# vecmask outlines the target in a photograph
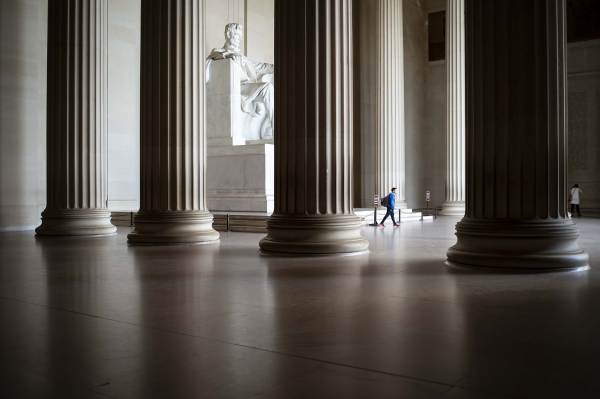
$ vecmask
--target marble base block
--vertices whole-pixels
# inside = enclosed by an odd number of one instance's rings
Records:
[[[459,201],[453,202],[447,201],[449,202],[445,202],[442,206],[442,210],[440,211],[440,215],[451,216],[464,216],[465,212],[465,205],[464,201]]]
[[[207,173],[207,197],[209,210],[222,212],[226,211],[241,212],[261,212],[272,213],[274,206],[274,153],[273,144],[265,144],[259,143],[240,146],[208,146]]]

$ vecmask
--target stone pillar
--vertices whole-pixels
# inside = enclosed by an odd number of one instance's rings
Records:
[[[205,188],[206,141],[205,134],[204,15],[204,1],[180,0],[143,0],[142,5],[141,54],[141,207],[135,218],[135,229],[129,236],[129,242],[136,244],[153,244],[204,243],[218,240],[219,236],[212,228],[212,216],[207,210]]]
[[[465,70],[464,47],[464,0],[447,0],[446,17],[446,64],[447,108],[446,129],[447,138],[446,147],[446,162],[447,166],[446,175],[445,201],[441,213],[447,215],[463,216],[465,212],[465,117]]]
[[[564,269],[584,267],[588,264],[588,256],[577,245],[578,230],[567,214],[565,86],[566,71],[565,52],[565,0],[510,1],[502,0],[465,0],[466,76],[466,215],[456,227],[458,243],[447,251],[450,264],[519,269]]]
[[[277,0],[275,10],[275,81],[277,110],[275,144],[275,210],[268,223],[268,235],[259,244],[263,251],[308,254],[324,254],[365,251],[369,244],[360,234],[360,219],[353,214],[352,197],[352,42],[352,0],[329,0],[325,1],[303,0]]]
[[[36,230],[37,235],[98,236],[114,234],[116,229],[110,222],[110,213],[107,208],[106,121],[106,31],[107,13],[106,2],[102,0],[50,0],[48,4],[47,135],[47,205],[42,214],[42,223]]]
[[[404,63],[403,30],[403,0],[377,0],[377,60],[377,93],[376,110],[377,114],[376,125],[376,162],[377,166],[376,175],[376,191],[381,196],[386,195],[392,187],[397,187],[396,208],[406,208],[405,181],[405,132],[404,109]]]

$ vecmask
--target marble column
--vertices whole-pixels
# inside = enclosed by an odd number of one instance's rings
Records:
[[[218,241],[219,235],[212,227],[212,215],[207,211],[205,185],[206,144],[205,133],[204,16],[204,1],[188,0],[143,0],[142,4],[141,23],[141,180],[140,209],[135,218],[135,229],[129,236],[129,242],[135,244],[189,244]]]
[[[445,201],[440,214],[463,216],[465,211],[465,90],[464,28],[464,0],[447,0],[446,17],[446,67],[447,107],[446,130],[447,139],[446,146],[446,176]]]
[[[42,214],[42,223],[35,231],[40,236],[99,236],[115,234],[116,229],[110,222],[110,213],[107,208],[106,139],[106,31],[107,13],[106,2],[101,0],[50,0],[48,4],[47,117],[47,205]]]
[[[449,264],[516,269],[568,269],[588,266],[588,256],[578,247],[578,230],[567,214],[565,80],[566,76],[565,43],[565,0],[518,1],[514,0],[465,0],[466,77],[466,215],[456,226],[458,243],[447,251]]]
[[[376,123],[376,192],[381,196],[387,195],[392,187],[397,187],[396,208],[406,208],[405,181],[405,132],[404,109],[404,61],[403,30],[403,2],[399,0],[377,0],[377,81],[376,88],[377,92],[376,109],[377,116]]]
[[[275,210],[268,222],[268,234],[260,244],[262,251],[303,254],[326,254],[365,251],[369,244],[360,234],[360,219],[353,214],[352,197],[352,48],[352,0],[277,0],[275,8],[275,81],[277,110],[275,144]]]

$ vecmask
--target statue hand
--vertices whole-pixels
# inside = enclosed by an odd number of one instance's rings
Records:
[[[229,55],[228,59],[229,58],[233,61],[239,64],[241,64],[242,60],[242,56],[240,54],[234,53],[230,55]]]

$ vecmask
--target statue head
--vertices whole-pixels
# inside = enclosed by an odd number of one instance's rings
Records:
[[[228,23],[225,28],[225,37],[226,41],[224,47],[229,50],[236,52],[240,52],[241,51],[240,47],[242,42],[243,34],[243,30],[241,25],[237,23]]]

